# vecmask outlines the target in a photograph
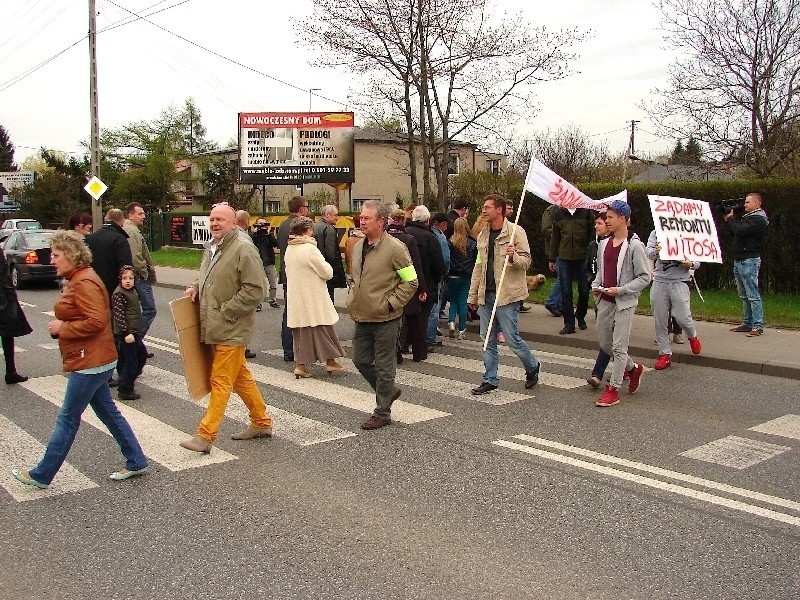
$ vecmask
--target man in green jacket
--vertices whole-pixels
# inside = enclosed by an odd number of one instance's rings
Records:
[[[549,267],[552,272],[556,272],[561,285],[562,296],[561,309],[563,316],[564,327],[558,333],[563,334],[575,334],[576,318],[578,327],[582,330],[587,329],[586,318],[588,310],[589,287],[585,271],[588,245],[594,234],[594,220],[592,212],[587,208],[571,209],[560,208],[554,215],[549,254],[550,258]],[[578,283],[578,296],[577,309],[573,305],[573,283],[576,279]]]
[[[186,449],[204,453],[210,452],[232,391],[236,391],[249,409],[251,424],[244,430],[231,436],[235,441],[272,436],[272,420],[268,413],[262,396],[246,364],[245,349],[252,337],[256,308],[266,292],[266,279],[258,251],[250,241],[244,241],[237,230],[235,210],[226,203],[214,205],[209,220],[212,238],[206,245],[198,280],[184,292],[184,296],[199,301],[201,333],[201,341],[212,346],[213,358],[210,376],[211,394],[206,412],[195,436],[179,444]]]
[[[358,370],[376,392],[376,407],[372,416],[362,423],[361,428],[366,430],[377,429],[391,424],[391,404],[402,392],[395,384],[397,346],[403,309],[415,293],[418,286],[417,276],[408,250],[404,244],[385,232],[390,207],[368,200],[362,207],[360,215],[360,227],[365,236],[354,246],[351,267],[353,285],[348,294],[347,308],[356,325],[353,340],[353,361]]]

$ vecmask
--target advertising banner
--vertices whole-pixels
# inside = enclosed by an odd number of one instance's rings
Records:
[[[336,113],[239,113],[239,182],[243,184],[294,185],[312,183],[354,183],[354,116],[352,112]]]
[[[202,245],[211,239],[211,235],[209,217],[207,216],[191,216],[191,227],[192,243],[196,245]]]
[[[648,195],[657,239],[661,246],[659,258],[663,260],[679,261],[688,260],[702,262],[723,263],[715,224],[710,207],[707,202],[667,196]]]

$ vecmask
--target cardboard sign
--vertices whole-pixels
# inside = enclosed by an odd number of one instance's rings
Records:
[[[659,258],[663,260],[679,261],[688,260],[702,262],[723,263],[715,224],[710,207],[707,202],[667,196],[648,195],[657,239],[661,246]]]
[[[200,326],[199,303],[191,301],[187,296],[169,302],[178,338],[181,359],[190,397],[196,401],[200,400],[211,393],[210,378],[213,356],[212,346],[200,342]]]

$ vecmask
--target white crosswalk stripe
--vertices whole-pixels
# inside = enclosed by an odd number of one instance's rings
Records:
[[[174,472],[237,459],[238,457],[216,447],[210,454],[200,454],[181,448],[177,442],[192,436],[123,403],[118,403],[118,407],[135,433],[147,457]],[[58,375],[31,379],[20,385],[60,408],[68,382],[65,377]],[[92,411],[88,409],[82,414],[82,420],[110,436],[109,432]]]
[[[594,359],[549,352],[537,350],[532,348],[532,351],[539,360],[545,363],[549,363],[572,367],[579,367],[591,369],[594,367]],[[482,353],[483,343],[469,340],[460,340],[444,347],[451,348],[457,348],[462,346]],[[504,344],[498,344],[498,351],[501,356],[505,356],[516,357],[513,351]]]
[[[355,436],[357,434],[289,412],[269,405],[269,411],[274,421],[274,437],[302,446],[307,446]],[[188,394],[186,382],[184,377],[163,369],[147,365],[143,373],[137,381],[137,385],[141,384],[178,398],[191,401]],[[238,397],[232,397],[227,407],[225,416],[243,424],[249,424],[249,416],[247,408]],[[205,401],[197,404],[205,405]]]
[[[5,417],[0,414],[0,431],[4,432],[0,438],[0,484],[11,496],[17,502],[35,500],[98,487],[96,483],[81,473],[69,463],[65,462],[60,469],[52,486],[46,490],[24,485],[17,481],[10,472],[12,468],[28,469],[37,464],[44,454],[45,446],[22,429]]]
[[[445,378],[405,369],[398,365],[395,381],[398,385],[422,389],[436,394],[454,397],[460,400],[467,398],[491,405],[498,406],[529,399],[534,395],[513,392],[505,390],[498,390],[493,393],[480,396],[473,396],[470,391],[477,384]],[[359,374],[351,359],[343,358],[338,360],[350,373]],[[284,352],[280,349],[265,351],[266,354],[282,356]]]

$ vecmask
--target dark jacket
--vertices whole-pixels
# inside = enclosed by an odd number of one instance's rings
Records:
[[[416,292],[405,306],[403,313],[409,315],[419,314],[421,311],[421,305],[418,296],[427,290],[422,273],[422,265],[420,253],[414,236],[406,233],[403,225],[391,224],[387,228],[387,233],[405,244],[408,249],[410,255],[417,275],[418,286]]]
[[[597,271],[597,260],[598,246],[600,241],[613,235],[609,233],[601,237],[596,237],[589,243],[587,251],[587,257],[585,271],[588,281],[593,281]]]
[[[278,248],[278,243],[271,231],[255,229],[251,237],[254,244],[258,250],[264,267],[275,264],[275,249]]]
[[[141,333],[142,329],[142,320],[141,305],[138,294],[135,288],[127,289],[118,286],[112,295],[111,300],[112,322],[112,330],[115,335],[125,335],[133,333]]]
[[[446,215],[448,224],[445,233],[444,231],[445,237],[449,240],[454,232],[454,221],[460,218],[460,214],[454,210],[452,210]]]
[[[422,274],[427,288],[428,298],[425,302],[436,302],[438,298],[438,288],[445,275],[446,270],[439,241],[435,234],[423,223],[413,221],[404,228],[406,233],[412,235],[416,240],[422,263]]]
[[[283,263],[283,257],[285,254],[288,244],[291,227],[291,223],[293,219],[301,215],[295,214],[289,214],[287,218],[279,225],[277,236],[278,245],[281,255],[281,263],[279,271],[279,278],[278,283],[285,284],[286,280],[285,269]]]
[[[5,337],[20,337],[29,334],[32,330],[18,301],[16,291],[11,282],[8,265],[3,251],[0,248],[0,336]]]
[[[477,242],[472,238],[467,236],[466,254],[461,253],[451,242],[448,242],[450,249],[450,264],[449,277],[471,277],[477,256]]]
[[[588,245],[594,236],[593,225],[594,221],[591,210],[585,208],[576,209],[573,215],[567,209],[561,208],[554,214],[549,254],[550,260],[554,262],[557,258],[564,260],[586,260]]]
[[[113,223],[104,223],[101,229],[86,237],[86,243],[92,253],[92,268],[106,287],[109,299],[119,283],[119,272],[123,265],[132,265],[132,255],[128,239],[128,235],[118,224]]]
[[[757,209],[749,213],[744,213],[740,218],[734,217],[727,220],[728,226],[734,236],[732,247],[732,256],[734,260],[760,257],[762,252],[768,224],[767,214],[761,209]]]

